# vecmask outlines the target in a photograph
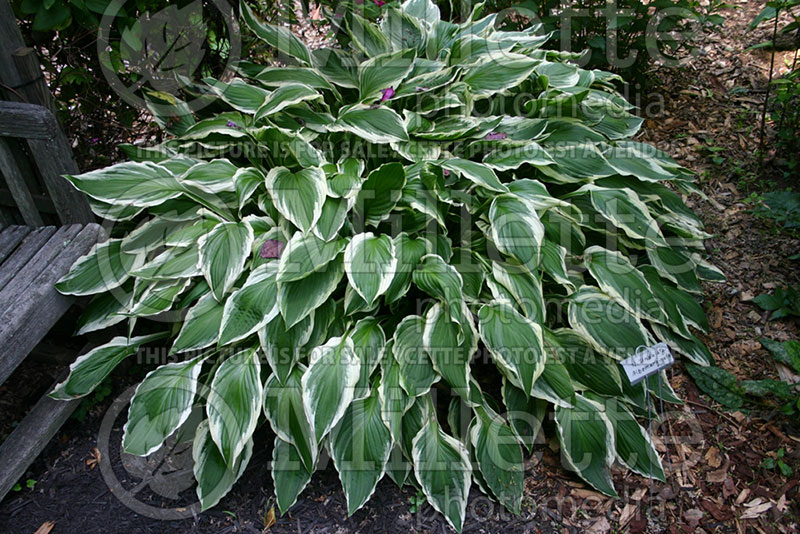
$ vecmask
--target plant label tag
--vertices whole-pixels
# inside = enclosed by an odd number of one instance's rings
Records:
[[[669,367],[675,362],[667,344],[662,342],[639,352],[622,361],[621,364],[631,384],[634,385],[640,382],[646,378],[660,371]]]

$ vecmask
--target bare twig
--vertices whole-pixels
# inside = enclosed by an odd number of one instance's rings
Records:
[[[765,136],[765,126],[766,116],[770,94],[771,84],[773,77],[775,54],[775,47],[778,25],[778,21],[780,13],[780,7],[776,8],[776,9],[772,40],[772,46],[768,79],[765,98],[761,116],[759,148],[759,169],[763,171],[764,142]]]

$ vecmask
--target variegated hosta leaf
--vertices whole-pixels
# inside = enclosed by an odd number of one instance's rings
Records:
[[[105,168],[92,171],[79,175],[64,175],[76,188],[94,199],[113,205],[141,207],[157,206],[167,200],[177,198],[182,192],[181,185],[173,174],[163,166],[150,162],[124,162]]]
[[[197,382],[205,356],[200,356],[190,360],[162,365],[147,375],[137,388],[131,400],[127,421],[124,428],[123,445],[125,452],[141,456],[146,456],[158,450],[166,439],[187,420],[191,412],[197,388]]]
[[[199,242],[199,256],[200,268],[216,299],[221,302],[225,296],[230,290],[243,271],[245,263],[249,256],[254,238],[253,230],[248,224],[228,222],[220,224],[207,234],[202,237]]]
[[[219,96],[221,100],[237,111],[251,115],[253,115],[269,96],[269,92],[262,88],[255,85],[252,85],[239,78],[234,78],[228,83],[217,80],[207,79],[211,90]]]
[[[545,361],[545,354],[541,327],[515,310],[505,301],[495,301],[481,307],[478,313],[481,338],[494,358],[497,365],[507,373],[507,377],[525,392],[530,394],[534,383],[544,371]]]
[[[539,379],[534,384],[531,395],[535,398],[545,400],[557,406],[574,406],[576,391],[567,369],[561,362],[551,355],[548,355],[544,370]]]
[[[210,292],[199,299],[197,303],[188,311],[181,329],[171,348],[171,353],[178,353],[205,348],[215,343],[218,339],[224,310],[224,305],[218,302]]]
[[[424,349],[424,338],[425,318],[418,316],[408,316],[397,326],[393,338],[393,349],[395,358],[399,364],[400,384],[407,394],[414,397],[427,394],[434,383],[441,379],[434,369],[430,358]]]
[[[142,224],[121,239],[121,250],[126,253],[131,254],[152,252],[160,247],[165,245],[170,234],[181,231],[183,224],[156,217],[149,220]]]
[[[313,471],[309,471],[304,465],[296,448],[290,443],[276,436],[273,449],[273,460],[271,469],[278,507],[282,514],[289,510],[310,481]]]
[[[303,403],[318,442],[321,440],[342,417],[353,398],[360,371],[360,362],[355,352],[352,340],[348,337],[332,337],[325,344],[318,347],[311,353],[309,367],[302,377]]]
[[[498,93],[508,88],[516,86],[531,74],[538,63],[538,61],[524,55],[511,53],[489,55],[476,65],[466,68],[463,80],[469,87],[473,94],[486,96]]]
[[[461,442],[443,432],[434,416],[432,419],[428,420],[413,440],[412,453],[415,474],[429,503],[438,511],[443,514],[453,528],[461,532],[465,518],[467,501],[472,477],[472,468],[466,448]]]
[[[381,414],[384,422],[389,429],[395,443],[402,439],[403,433],[402,422],[405,414],[413,402],[413,398],[406,394],[401,386],[400,367],[394,356],[394,340],[389,340],[385,346],[383,359],[381,363],[381,373],[379,391],[381,406]]]
[[[318,168],[312,167],[293,173],[285,167],[277,167],[270,170],[266,178],[266,187],[272,198],[275,208],[287,219],[304,233],[309,232],[320,218],[327,191],[326,181],[324,172]]]
[[[366,20],[354,12],[348,20],[348,30],[353,42],[354,46],[368,57],[372,57],[389,52],[391,47],[387,36],[374,24]]]
[[[402,165],[398,163],[387,163],[372,171],[362,186],[356,198],[354,208],[357,219],[363,224],[375,226],[387,218],[402,196],[406,180],[405,171]]]
[[[555,354],[567,369],[571,378],[595,392],[603,395],[616,396],[622,395],[622,378],[619,371],[619,365],[612,360],[595,352],[587,340],[580,334],[573,330],[564,328],[553,331],[545,330],[545,344],[550,351]]]
[[[538,323],[544,322],[545,314],[544,301],[541,284],[541,280],[536,272],[531,272],[519,265],[497,262],[492,263],[492,278],[507,290],[512,301],[527,318]]]
[[[492,413],[487,409],[480,407],[475,410],[477,415],[469,433],[477,464],[483,479],[494,497],[510,511],[518,515],[521,510],[521,503],[524,486],[524,471],[522,451],[517,437],[514,432],[499,415]]]
[[[386,235],[375,237],[372,232],[355,235],[345,248],[344,257],[345,270],[350,284],[369,306],[373,304],[376,298],[384,293],[388,288],[393,278],[396,268],[397,260],[393,241]]]
[[[395,273],[385,295],[386,301],[390,303],[395,301],[402,297],[408,292],[412,279],[412,273],[421,259],[430,248],[430,244],[423,238],[410,238],[408,234],[404,232],[397,235],[393,240],[395,247],[395,252],[398,260]]]
[[[322,95],[313,88],[303,84],[297,83],[283,85],[270,94],[259,108],[255,111],[255,120],[259,120],[279,112],[285,108],[298,104],[301,102],[321,99]]]
[[[635,353],[638,347],[649,346],[650,336],[639,320],[609,296],[590,286],[585,286],[570,297],[568,312],[570,326],[584,335],[597,350],[616,359],[621,360]]]
[[[599,491],[608,495],[617,496],[610,473],[610,467],[615,457],[614,427],[603,412],[602,406],[577,394],[575,408],[555,406],[555,419],[561,445],[562,456],[569,467],[577,472],[586,482]]]
[[[225,191],[235,191],[235,186],[233,180],[234,175],[239,168],[226,159],[219,159],[208,162],[200,162],[188,169],[181,177],[182,182],[191,184],[208,193],[215,194]]]
[[[512,145],[507,148],[500,148],[492,152],[484,157],[483,162],[486,166],[497,171],[504,171],[517,169],[524,164],[528,164],[535,167],[550,165],[554,164],[552,157],[537,142],[529,142],[522,146]]]
[[[616,399],[591,396],[592,399],[603,405],[606,416],[613,426],[615,437],[614,441],[617,459],[632,470],[646,477],[655,478],[663,482],[665,481],[665,475],[659,455],[647,432],[636,420],[630,409],[623,403]]]
[[[482,164],[463,159],[451,159],[441,163],[443,168],[456,172],[478,185],[495,192],[504,192],[508,191],[508,187],[501,183],[494,171],[490,168]]]
[[[80,296],[94,294],[115,289],[124,283],[129,277],[131,272],[141,267],[144,262],[145,256],[141,253],[127,254],[121,250],[122,240],[114,239],[97,244],[90,250],[88,254],[80,258],[74,263],[69,272],[56,283],[55,288],[63,294]]]
[[[449,311],[460,323],[463,318],[461,307],[461,301],[463,297],[463,279],[457,270],[452,266],[448,264],[439,256],[435,254],[429,254],[422,257],[412,275],[414,284],[431,296],[440,300],[447,305]]]
[[[144,317],[156,315],[170,309],[175,301],[188,285],[191,280],[185,279],[179,279],[175,280],[170,280],[136,283],[132,297],[130,309],[125,312],[125,315],[136,317]]]
[[[253,349],[248,349],[231,356],[219,366],[211,383],[207,399],[206,407],[211,435],[227,465],[233,467],[250,441],[261,411],[263,388],[260,377],[260,364],[257,352]]]
[[[305,366],[297,366],[282,384],[274,374],[267,381],[264,393],[264,411],[274,431],[279,438],[293,445],[308,472],[313,473],[318,453],[317,441],[302,402],[302,376],[306,369]]]
[[[343,113],[337,120],[337,125],[343,129],[352,133],[372,143],[385,144],[396,142],[407,142],[409,138],[402,119],[394,110],[386,107],[381,107],[376,109],[362,108],[353,108]]]
[[[242,287],[231,294],[225,303],[220,329],[220,333],[218,342],[220,346],[227,345],[245,338],[253,333],[270,321],[278,314],[277,298],[278,288],[276,280],[277,272],[277,267],[274,262],[258,266],[250,275]]]
[[[106,343],[78,357],[74,363],[70,365],[70,372],[67,378],[56,386],[49,396],[54,399],[67,400],[82,397],[92,392],[113,370],[124,359],[137,353],[141,345],[165,338],[167,333],[161,333],[129,338],[119,336]]]
[[[323,204],[320,217],[313,231],[315,235],[324,241],[330,241],[334,239],[344,225],[353,203],[348,198],[335,198],[329,195]]]
[[[113,292],[100,294],[93,298],[81,315],[77,322],[75,335],[78,336],[91,332],[106,328],[122,321],[125,319],[124,313],[130,302],[132,293],[123,289]]]
[[[667,244],[657,224],[650,214],[648,208],[638,197],[635,193],[628,189],[610,189],[595,187],[590,187],[589,191],[591,202],[595,209],[613,224],[630,237],[636,239],[642,239],[655,246]]]
[[[214,506],[229,492],[233,485],[243,473],[252,455],[253,443],[251,439],[246,442],[241,453],[236,459],[233,465],[229,466],[224,459],[212,437],[209,427],[209,423],[207,419],[198,425],[193,443],[194,476],[198,483],[196,491],[203,510],[206,510]]]
[[[355,352],[360,362],[360,373],[354,396],[355,400],[362,398],[370,393],[370,377],[382,359],[386,341],[385,333],[377,320],[371,317],[367,317],[356,322],[350,337],[353,342]]]
[[[390,88],[396,89],[412,69],[415,54],[413,50],[407,49],[391,53],[375,56],[361,64],[359,71],[359,93],[362,101],[374,99],[381,96],[380,91]]]
[[[506,411],[505,415],[519,440],[524,444],[530,454],[533,449],[533,445],[535,444],[543,423],[549,402],[532,397],[515,386],[505,378],[502,387],[502,396]]]
[[[269,365],[272,369],[275,377],[281,382],[285,382],[290,375],[295,365],[301,359],[301,352],[310,339],[315,326],[314,315],[308,315],[288,329],[282,316],[277,315],[259,330],[259,338],[262,350]]]
[[[199,250],[196,245],[187,247],[176,247],[168,249],[160,254],[152,260],[131,272],[132,275],[140,279],[151,280],[173,280],[176,278],[186,278],[198,276],[202,274],[199,264]]]
[[[301,321],[330,298],[344,275],[344,265],[341,257],[332,261],[321,270],[315,272],[301,280],[278,284],[278,302],[281,314],[287,326],[292,327]]]
[[[348,507],[348,513],[351,515],[364,505],[374,492],[378,482],[383,476],[392,446],[392,437],[381,416],[381,404],[376,385],[367,397],[352,402],[331,432],[331,454],[337,469],[344,489]]]
[[[259,20],[246,2],[240,2],[242,17],[249,28],[260,38],[279,51],[287,56],[306,64],[311,64],[311,57],[309,51],[304,43],[287,28],[265,23]]]
[[[490,207],[489,216],[491,223],[491,237],[498,249],[502,252],[518,260],[531,270],[535,269],[540,261],[542,243],[544,239],[544,228],[533,206],[527,200],[511,194],[501,194],[494,198]]]
[[[434,368],[462,398],[469,398],[470,369],[469,364],[473,355],[477,349],[478,335],[474,328],[470,313],[465,314],[466,319],[464,323],[460,324],[453,319],[442,304],[437,303],[426,313],[423,337],[423,345],[430,357]]]
[[[666,319],[657,299],[653,296],[653,291],[642,273],[636,269],[626,257],[619,252],[613,251],[597,246],[586,248],[583,255],[584,264],[598,283],[601,289],[638,316],[663,323]]]
[[[281,255],[277,275],[277,280],[282,283],[300,280],[319,270],[324,268],[343,250],[347,243],[346,239],[337,239],[327,242],[312,234],[304,234],[297,232],[287,244]]]

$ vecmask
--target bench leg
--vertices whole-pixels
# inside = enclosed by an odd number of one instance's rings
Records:
[[[0,446],[0,501],[8,492],[45,447],[80,403],[81,399],[66,401],[60,401],[52,399],[45,394],[8,437]]]

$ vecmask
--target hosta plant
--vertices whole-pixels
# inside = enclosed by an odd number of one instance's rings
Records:
[[[533,448],[542,420],[552,415],[565,464],[599,492],[615,495],[609,468],[615,462],[642,475],[664,479],[661,462],[639,421],[651,393],[679,403],[669,386],[657,390],[656,377],[632,387],[620,372],[619,360],[661,339],[698,365],[712,364],[710,354],[694,332],[708,327],[697,300],[703,279],[719,279],[720,273],[703,259],[701,222],[684,204],[679,193],[693,191],[690,174],[661,151],[631,140],[642,123],[613,89],[614,76],[571,66],[566,55],[539,48],[546,39],[535,26],[519,33],[494,30],[494,14],[481,18],[477,9],[464,24],[446,23],[428,0],[409,0],[399,8],[387,8],[376,26],[355,14],[347,14],[342,48],[310,50],[287,30],[262,23],[242,4],[246,25],[276,50],[282,66],[243,65],[240,79],[207,81],[201,90],[215,114],[203,119],[180,114],[181,133],[159,147],[128,149],[134,160],[67,178],[90,198],[99,215],[115,222],[110,238],[78,261],[57,287],[68,295],[95,295],[79,322],[80,333],[116,326],[122,334],[78,359],[52,396],[67,399],[88,394],[122,359],[135,355],[142,345],[169,337],[169,361],[147,374],[132,399],[122,444],[129,453],[147,456],[179,428],[194,425],[194,468],[202,507],[213,507],[243,473],[253,452],[258,425],[267,421],[274,435],[272,472],[279,510],[288,510],[328,454],[339,473],[350,514],[366,504],[384,474],[399,485],[416,485],[457,531],[462,528],[471,483],[513,512],[521,512],[524,455]]]

